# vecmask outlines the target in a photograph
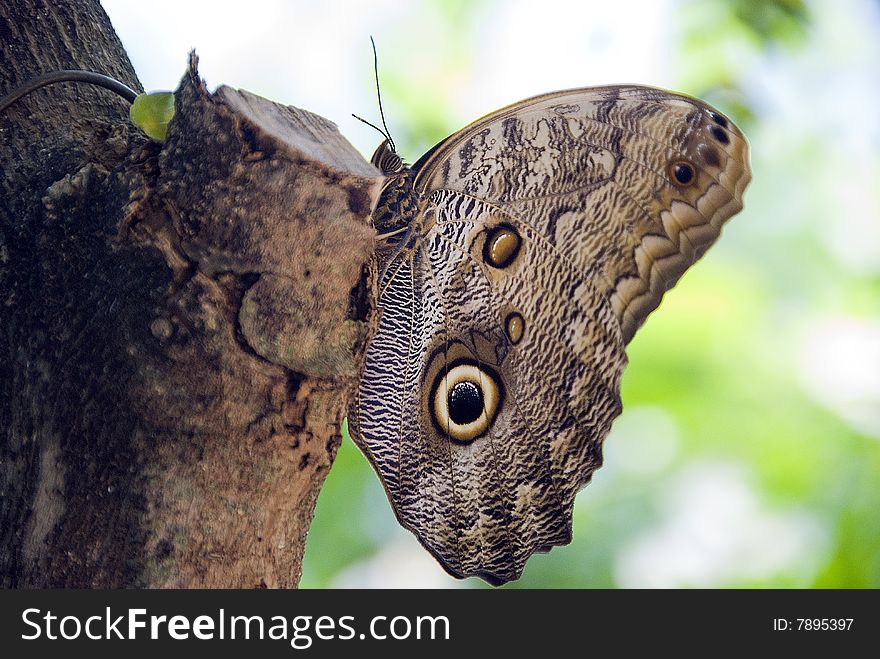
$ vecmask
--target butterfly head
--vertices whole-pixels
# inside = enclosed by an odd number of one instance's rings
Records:
[[[371,163],[381,171],[385,176],[393,176],[401,173],[405,166],[403,161],[400,156],[396,153],[394,145],[389,139],[385,139],[376,149],[371,159]]]

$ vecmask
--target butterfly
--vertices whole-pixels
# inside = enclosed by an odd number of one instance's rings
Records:
[[[349,411],[350,434],[377,471],[398,518],[454,577],[478,576],[495,585],[519,578],[529,556],[571,542],[573,500],[602,462],[602,444],[621,408],[620,378],[627,361],[625,346],[665,293],[718,238],[723,224],[741,209],[743,192],[751,178],[747,140],[728,118],[698,99],[645,86],[610,86],[555,92],[521,101],[479,119],[436,145],[408,168],[388,138],[380,144],[371,161],[386,177],[372,220],[380,237],[375,263],[377,320],[370,331],[361,378]]]

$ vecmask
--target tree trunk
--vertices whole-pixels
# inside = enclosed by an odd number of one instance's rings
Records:
[[[127,119],[128,103],[108,91],[80,83],[57,84],[32,92],[0,115],[0,583],[7,587],[289,587],[297,585],[305,540],[319,490],[340,441],[340,425],[359,367],[370,309],[373,232],[368,219],[382,179],[325,119],[224,87],[211,95],[197,76],[195,55],[176,95],[176,113],[164,144],[151,143]],[[139,88],[133,69],[97,0],[25,1],[0,4],[0,93],[6,93],[42,72],[75,68],[99,71]]]

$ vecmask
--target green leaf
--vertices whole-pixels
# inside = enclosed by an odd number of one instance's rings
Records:
[[[174,94],[170,92],[142,93],[135,98],[130,110],[130,117],[133,123],[142,130],[152,139],[160,142],[165,140],[168,125],[174,114]]]

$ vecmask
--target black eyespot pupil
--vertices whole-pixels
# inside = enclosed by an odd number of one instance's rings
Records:
[[[450,419],[458,425],[468,424],[478,419],[484,411],[483,395],[481,389],[476,383],[469,381],[463,381],[455,384],[449,392],[448,397],[448,407]]]
[[[677,163],[674,167],[674,175],[677,181],[682,184],[687,184],[692,180],[694,173],[690,165],[683,163]]]
[[[724,144],[726,144],[729,142],[729,138],[725,131],[717,126],[713,126],[709,129],[711,133],[715,139]]]
[[[709,115],[711,119],[719,125],[723,127],[727,127],[728,123],[726,118],[714,112],[710,112]]]

